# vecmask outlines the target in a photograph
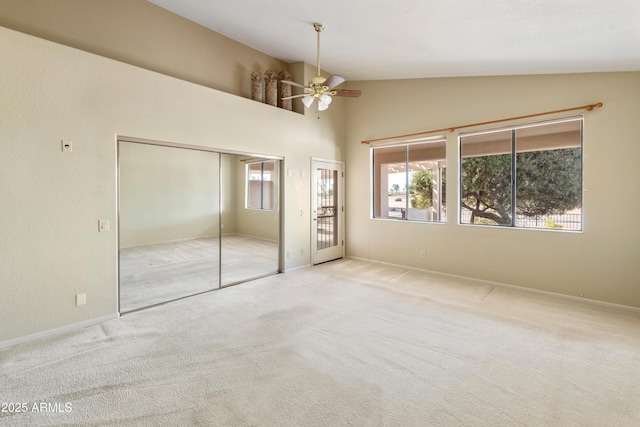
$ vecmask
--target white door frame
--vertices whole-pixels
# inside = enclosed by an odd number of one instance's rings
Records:
[[[311,177],[310,181],[311,187],[311,260],[313,265],[345,257],[345,220],[344,204],[345,196],[344,173],[345,163],[342,161],[322,159],[311,157]],[[326,249],[318,250],[317,235],[318,237],[318,219],[317,214],[318,210],[317,203],[318,199],[317,194],[317,169],[322,166],[332,168],[337,171],[338,182],[337,183],[337,190],[338,194],[335,212],[335,216],[337,220],[338,228],[336,238],[338,244]]]

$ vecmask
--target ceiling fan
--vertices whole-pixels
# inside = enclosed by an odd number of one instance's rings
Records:
[[[320,60],[320,32],[324,29],[324,25],[315,22],[313,25],[317,34],[317,76],[312,78],[306,86],[292,81],[282,80],[282,83],[305,89],[303,94],[285,97],[281,99],[302,98],[302,102],[307,108],[311,107],[316,98],[318,101],[318,111],[326,110],[331,102],[333,96],[354,97],[358,97],[362,94],[360,90],[347,90],[333,89],[337,86],[347,80],[344,77],[334,74],[327,78],[321,77]]]

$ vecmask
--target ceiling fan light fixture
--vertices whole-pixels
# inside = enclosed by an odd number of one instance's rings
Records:
[[[327,106],[332,103],[332,98],[330,94],[324,93],[319,98],[319,102],[322,103],[326,104]]]
[[[308,108],[310,108],[312,104],[314,99],[312,96],[308,95],[307,95],[302,98],[302,100],[303,104]]]
[[[306,86],[289,80],[282,80],[283,83],[304,89],[304,93],[285,97],[281,99],[300,98],[306,108],[311,108],[315,98],[318,98],[318,111],[323,111],[327,109],[331,103],[333,96],[341,96],[356,97],[360,96],[360,90],[334,90],[335,87],[341,84],[345,81],[344,77],[334,74],[326,78],[321,76],[320,59],[320,32],[324,29],[324,25],[318,23],[314,23],[314,28],[317,33],[317,76],[313,77]]]
[[[325,93],[321,95],[320,96],[318,100],[318,109],[319,111],[323,111],[327,109],[331,103],[332,102],[332,98],[329,94]]]

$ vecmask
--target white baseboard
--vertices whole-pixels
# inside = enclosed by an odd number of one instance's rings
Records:
[[[284,273],[287,273],[295,271],[301,269],[309,267],[311,267],[311,264],[305,264],[300,266],[294,267],[287,269],[284,270]]]
[[[346,258],[385,265],[408,269],[409,270],[419,271],[441,276],[472,281],[481,284],[536,294],[549,296],[577,302],[585,303],[599,306],[618,309],[640,313],[640,307],[637,307],[580,297],[571,295],[514,285],[471,277],[418,268],[399,264],[385,262],[372,259],[351,256],[347,256]]]
[[[0,342],[0,350],[20,344],[31,341],[59,334],[102,323],[119,318],[119,313],[109,315],[100,317],[51,329]]]

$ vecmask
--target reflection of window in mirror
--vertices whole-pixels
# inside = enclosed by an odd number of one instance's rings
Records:
[[[274,210],[274,195],[275,161],[271,160],[267,161],[260,161],[247,163],[246,168],[246,209],[270,210]]]

